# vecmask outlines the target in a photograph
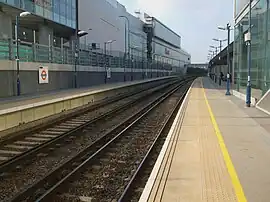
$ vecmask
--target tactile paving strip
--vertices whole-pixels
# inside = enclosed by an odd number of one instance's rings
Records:
[[[170,168],[168,177],[163,175],[160,180],[160,174],[156,181],[166,181],[163,186],[160,186],[158,192],[162,192],[162,194],[154,199],[151,196],[149,201],[158,201],[169,202],[173,201],[196,202],[202,201],[205,202],[232,202],[237,201],[232,182],[225,163],[219,144],[205,101],[201,83],[201,79],[197,79],[192,88],[180,133],[177,129],[176,135],[180,137],[176,143],[174,156],[171,159],[172,163]]]

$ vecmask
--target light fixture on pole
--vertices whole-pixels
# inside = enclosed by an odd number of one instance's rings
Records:
[[[78,32],[78,35],[81,37],[85,36],[84,39],[85,50],[86,48],[87,50],[87,36],[89,33],[85,31],[82,30]],[[91,28],[86,29],[89,31],[90,31],[93,29]]]
[[[81,30],[80,31],[76,30],[76,33],[75,38],[76,36],[75,43],[75,59],[74,70],[75,70],[74,77],[74,83],[76,89],[77,87],[77,63],[79,66],[79,55],[80,49],[79,38],[83,36],[85,36],[89,33],[88,32]]]
[[[213,38],[213,40],[219,42],[220,47],[219,45],[220,51],[221,53],[222,50],[222,43],[228,40],[226,39],[223,40],[219,39]]]
[[[215,56],[215,51],[211,50],[209,50],[209,54],[211,54],[211,57],[214,58]]]
[[[21,12],[20,14],[16,16],[16,20],[15,33],[16,49],[16,59],[17,75],[17,96],[20,96],[21,92],[20,75],[20,63],[19,59],[20,61],[19,54],[19,36],[18,38],[19,30],[19,20],[20,16],[21,18],[25,17],[29,15],[31,15],[31,13],[29,12]]]
[[[210,48],[214,48],[215,49],[215,53],[217,56],[218,52],[218,47],[214,46],[210,46]]]
[[[105,74],[104,79],[105,85],[107,82],[107,78],[109,77],[107,65],[107,52],[106,54],[107,50],[106,51],[107,47],[107,44],[111,44],[117,40],[110,40],[106,42],[104,42],[104,60],[105,58],[104,64],[105,68],[104,69]]]
[[[124,63],[124,81],[126,81],[126,64],[127,66],[126,62],[127,54],[128,56],[128,62],[130,59],[130,23],[128,17],[121,15],[123,16],[119,16],[119,18],[124,18],[126,20],[125,27],[125,48]],[[128,64],[129,66],[129,63]]]
[[[133,46],[129,47],[131,48],[131,63],[132,61],[131,66],[131,81],[133,81],[133,74],[134,60],[134,51],[132,50],[136,50],[140,47],[138,46]]]
[[[252,27],[251,20],[252,14],[251,16],[252,8],[252,0],[250,0],[249,3],[249,27],[248,32],[245,36],[245,40],[247,44],[248,52],[248,73],[246,95],[246,106],[249,107],[251,106],[251,74],[251,31]]]
[[[225,31],[227,30],[228,34],[228,39],[227,37],[228,42],[227,49],[227,67],[228,65],[227,74],[227,88],[226,95],[231,95],[230,90],[230,76],[231,78],[230,74],[231,70],[230,65],[231,67],[230,62],[230,54],[229,50],[230,44],[230,31],[234,29],[231,28],[230,22],[229,24],[228,22],[226,27],[218,26],[218,29]]]

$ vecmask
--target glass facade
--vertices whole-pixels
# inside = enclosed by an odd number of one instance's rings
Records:
[[[76,0],[0,0],[0,1],[9,5],[14,6],[38,15],[45,18],[56,22],[69,27],[76,28]]]
[[[235,11],[234,16],[236,17],[244,8],[249,2],[249,0],[235,0],[235,6],[234,13]]]
[[[262,96],[270,87],[270,45],[269,47],[270,34],[269,3],[267,3],[267,0],[260,0],[252,9],[252,17],[251,22],[252,26],[251,33],[251,78],[252,88],[255,90],[252,92],[257,92]],[[234,50],[234,75],[236,87],[238,91],[245,91],[247,85],[248,69],[248,50],[247,45],[244,40],[244,35],[248,32],[249,22],[249,12],[235,25]]]

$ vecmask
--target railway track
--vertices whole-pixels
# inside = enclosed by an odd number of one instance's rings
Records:
[[[113,99],[102,102],[92,107],[88,110],[81,114],[61,121],[51,125],[48,127],[26,133],[22,135],[0,142],[0,171],[2,174],[5,170],[14,168],[15,163],[17,167],[20,161],[22,161],[32,154],[52,143],[67,136],[72,133],[90,124],[108,114],[113,113],[118,110],[124,105],[137,99],[146,94],[148,89],[143,90],[145,91],[141,90],[127,95],[121,95]]]
[[[79,201],[83,200],[104,201],[117,201],[121,196],[129,182],[148,152],[151,146],[158,138],[163,128],[175,107],[179,102],[179,97],[183,96],[187,88],[188,81],[183,81],[179,87],[173,86],[169,91],[162,94],[155,100],[149,103],[132,115],[117,125],[76,155],[51,172],[47,175],[12,198],[13,201]],[[89,198],[84,196],[90,196]]]
[[[183,93],[180,97],[178,102],[175,106],[171,113],[167,118],[164,125],[163,125],[161,129],[157,135],[151,146],[137,168],[119,199],[118,198],[118,202],[134,202],[139,201],[141,195],[153,169],[164,143],[170,130],[175,118],[189,88],[185,88]]]
[[[144,105],[152,101],[157,95],[161,95],[169,86],[174,85],[173,83],[163,85],[143,92],[132,97],[132,99],[127,99],[125,105],[122,99],[112,110],[112,106],[110,106],[110,111],[102,114],[99,113],[97,117],[82,127],[74,131],[61,136],[49,142],[36,150],[32,151],[31,155],[27,154],[25,157],[13,162],[7,166],[2,167],[0,186],[1,192],[1,200],[4,201],[16,200],[21,201],[21,199],[16,197],[33,185],[34,184],[42,180],[47,173],[55,169],[60,165],[64,164],[81,152],[95,141],[104,135],[107,131],[112,129],[116,125],[120,124],[125,119],[144,107]],[[17,196],[14,194],[19,193]]]

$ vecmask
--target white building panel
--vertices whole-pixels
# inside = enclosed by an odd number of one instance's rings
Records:
[[[154,36],[155,36],[165,41],[166,41],[171,44],[180,48],[181,44],[181,37],[164,25],[158,21],[159,20],[154,19]]]
[[[123,18],[118,17],[120,16],[125,16],[129,19],[131,35],[130,33],[130,42],[132,46],[137,47],[142,47],[142,37],[146,38],[146,33],[143,32],[143,22],[139,19],[132,15],[127,12],[124,6],[119,3],[115,0],[79,0],[79,29],[84,30],[89,32],[89,34],[81,38],[80,43],[84,44],[88,44],[95,43],[100,44],[100,48],[104,50],[104,42],[111,40],[117,40],[107,48],[117,51],[125,52],[125,26],[126,20]]]
[[[126,21],[125,18],[121,18],[118,16],[125,16],[129,19],[130,29],[130,51],[132,56],[139,57],[146,57],[146,52],[147,34],[143,32],[144,21],[138,17],[136,17],[127,12],[124,6],[119,3],[115,0],[79,0],[79,29],[90,33],[80,39],[80,44],[88,44],[95,43],[100,44],[100,48],[104,49],[104,42],[111,40],[117,40],[106,48],[108,49],[106,50],[113,51],[109,53],[117,54],[120,50],[123,54],[125,50],[125,25]],[[164,61],[182,69],[184,65],[190,63],[190,54],[181,49],[181,37],[156,19],[154,17],[154,36],[152,45],[153,47],[153,54],[156,55],[155,60],[160,61]]]

